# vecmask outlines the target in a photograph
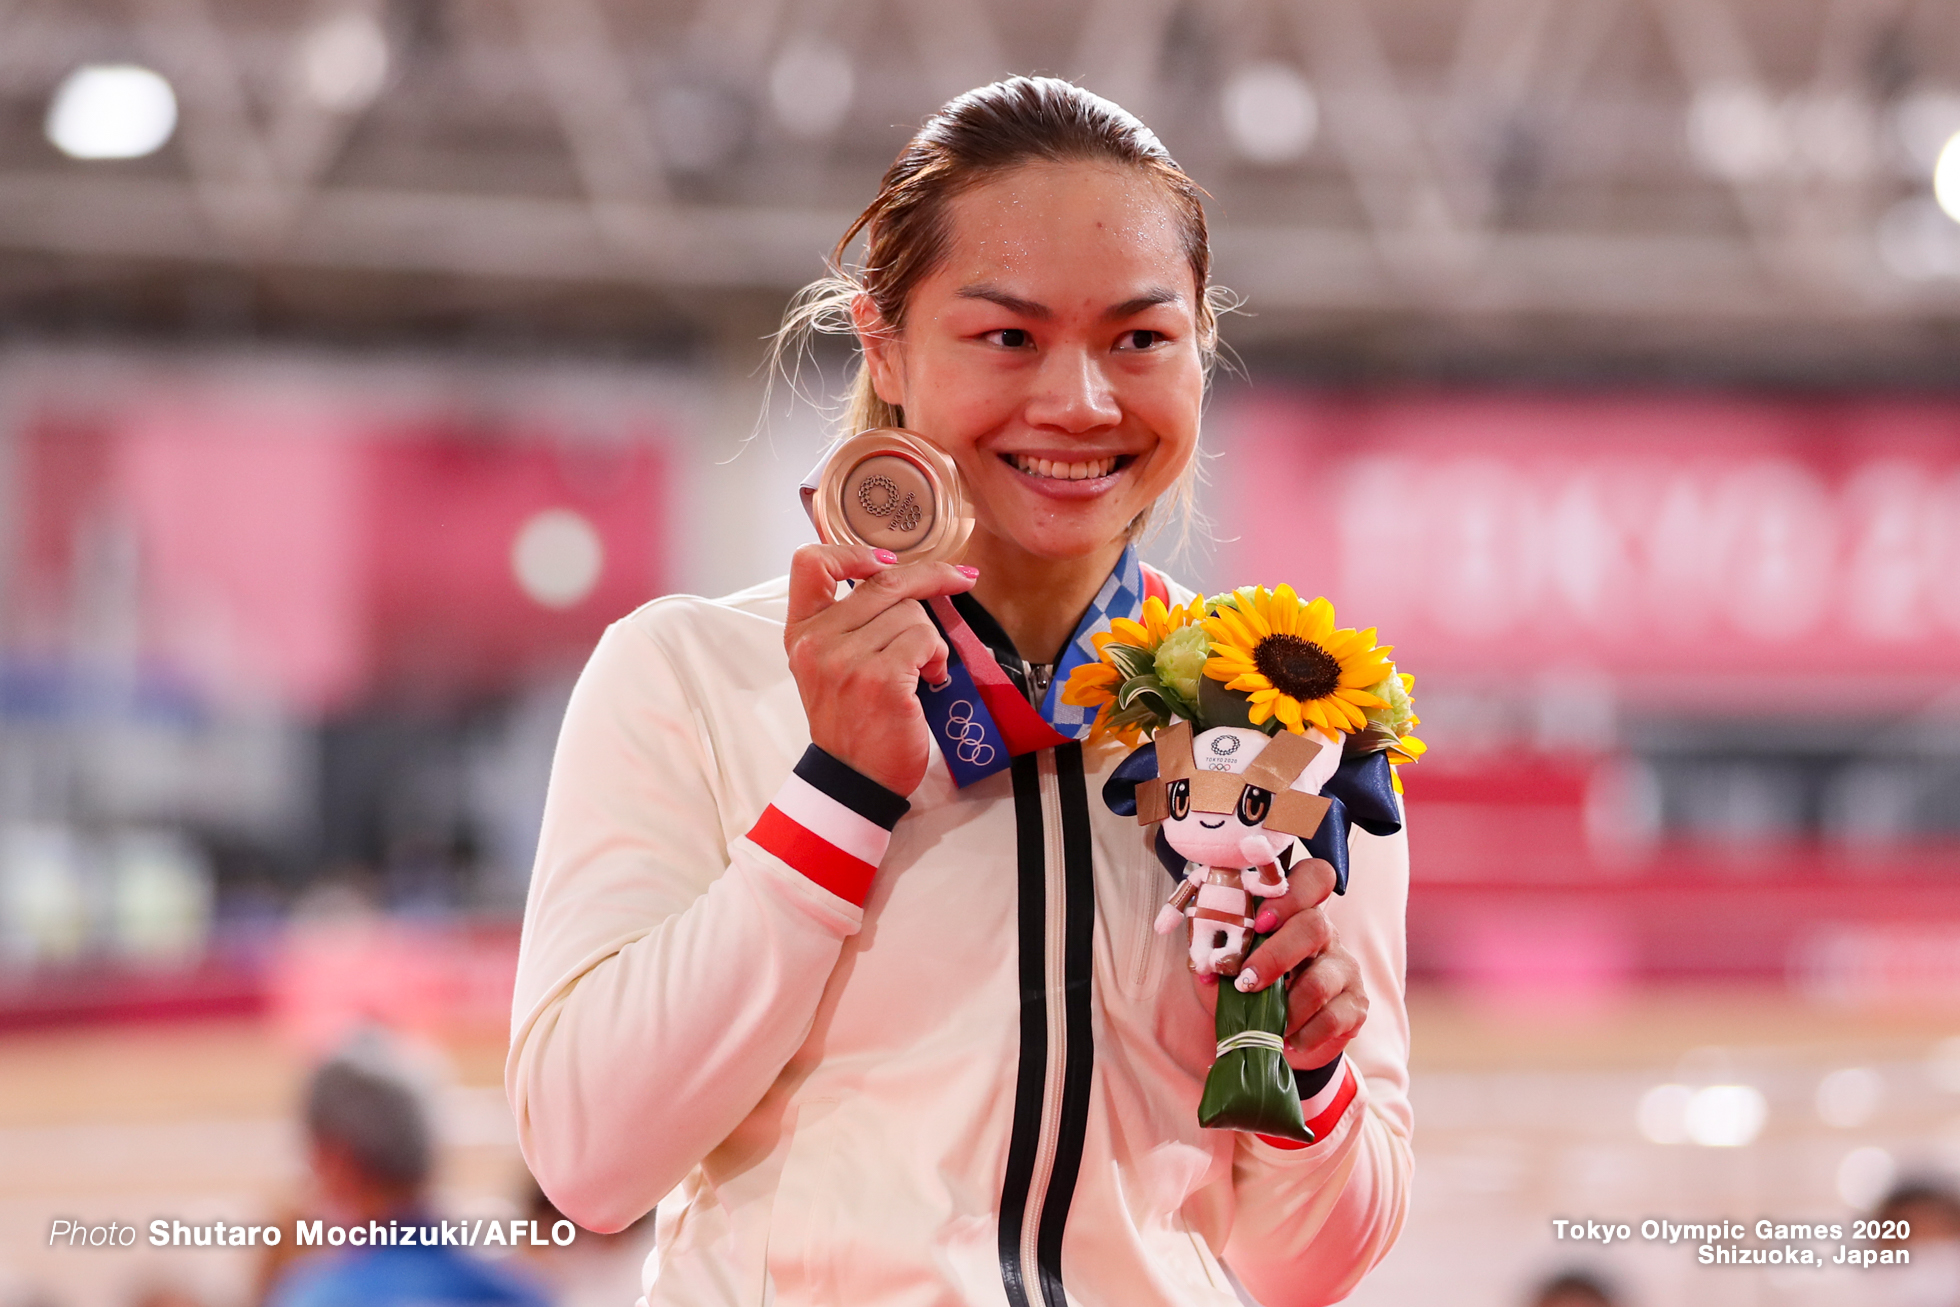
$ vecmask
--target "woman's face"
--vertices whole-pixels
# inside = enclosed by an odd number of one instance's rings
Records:
[[[959,196],[950,207],[950,244],[941,266],[915,286],[899,333],[879,333],[867,301],[861,298],[859,327],[879,398],[903,408],[907,426],[929,437],[956,459],[974,495],[978,529],[1041,559],[1076,559],[1107,548],[1123,536],[1129,523],[1175,483],[1195,454],[1203,387],[1195,285],[1171,202],[1155,182],[1133,170],[1108,165],[1043,163],[1024,166]]]

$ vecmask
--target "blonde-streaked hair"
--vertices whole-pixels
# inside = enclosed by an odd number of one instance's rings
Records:
[[[814,334],[855,334],[854,302],[868,296],[887,330],[902,332],[912,290],[944,260],[950,240],[950,201],[981,183],[1025,164],[1079,162],[1112,164],[1137,169],[1159,184],[1170,201],[1196,289],[1198,343],[1207,381],[1217,357],[1217,316],[1235,303],[1229,293],[1210,285],[1210,254],[1203,193],[1141,121],[1114,103],[1061,79],[1014,77],[969,91],[949,102],[924,122],[885,174],[877,195],[840,238],[829,260],[829,274],[807,286],[791,301],[775,340],[771,372],[791,371]],[[904,413],[877,396],[869,368],[860,357],[835,425],[837,439],[874,427],[904,426]],[[1164,496],[1181,510],[1187,534],[1192,521],[1200,455],[1195,454],[1175,488]],[[1143,534],[1156,510],[1154,505],[1129,526],[1132,540]],[[864,255],[854,268],[846,261],[849,248],[861,233],[865,239]]]

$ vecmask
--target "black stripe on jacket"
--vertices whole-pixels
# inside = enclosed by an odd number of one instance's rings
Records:
[[[1013,761],[1017,840],[1020,1041],[1015,1103],[998,1227],[998,1250],[1004,1288],[1011,1307],[1066,1307],[1061,1266],[1062,1244],[1084,1149],[1093,1080],[1092,981],[1094,916],[1093,848],[1081,745],[1071,742],[1054,749],[1061,813],[1063,861],[1063,1003],[1062,1092],[1056,1111],[1056,1146],[1035,1235],[1036,1267],[1024,1266],[1020,1252],[1029,1212],[1034,1171],[1042,1130],[1050,1033],[1047,1021],[1046,918],[1048,870],[1037,754],[1027,754]]]
[[[1066,1307],[1061,1274],[1062,1240],[1083,1153],[1090,1103],[1094,1055],[1091,1000],[1094,914],[1093,848],[1081,744],[1073,743],[1056,748],[1064,855],[1065,897],[1064,978],[1067,1037],[1057,1150],[1038,1233],[1037,1255],[1049,1307]]]
[[[998,1232],[998,1252],[1004,1288],[1011,1307],[1033,1307],[1021,1265],[1020,1243],[1040,1135],[1047,1048],[1044,960],[1045,946],[1045,854],[1037,753],[1016,756],[1011,763],[1017,836],[1019,999],[1020,1044],[1012,1129],[1001,1199]]]

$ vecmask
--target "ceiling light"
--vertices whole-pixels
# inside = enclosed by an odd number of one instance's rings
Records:
[[[1781,169],[1787,162],[1790,146],[1779,109],[1758,89],[1748,84],[1718,83],[1697,90],[1690,107],[1687,126],[1689,150],[1698,164],[1711,173],[1734,181],[1757,180]]]
[[[1960,222],[1960,132],[1956,132],[1947,141],[1938,156],[1933,173],[1934,196],[1942,211],[1956,222]]]
[[[350,9],[315,26],[302,40],[298,52],[300,79],[309,96],[323,107],[336,112],[355,112],[371,103],[385,84],[389,66],[389,50],[383,31],[370,14]]]
[[[146,156],[161,148],[174,132],[178,114],[176,98],[169,82],[151,69],[133,65],[85,65],[74,70],[58,87],[50,106],[45,125],[47,139],[65,154],[76,159],[125,159]]]
[[[803,44],[790,47],[777,60],[770,75],[770,95],[777,119],[791,134],[807,139],[823,139],[843,124],[854,94],[854,74],[848,58],[841,51],[826,45]]]
[[[1287,63],[1269,61],[1251,64],[1235,72],[1223,88],[1221,103],[1224,119],[1234,145],[1245,158],[1259,164],[1276,165],[1298,158],[1308,150],[1318,129],[1318,104],[1309,82],[1293,67]]]

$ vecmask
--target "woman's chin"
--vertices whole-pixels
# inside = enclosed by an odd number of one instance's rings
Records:
[[[1103,493],[1043,493],[1022,485],[1005,487],[1007,494],[987,495],[980,528],[1029,555],[1056,562],[1089,557],[1122,542],[1138,509],[1130,510],[1131,496],[1113,492],[1119,488],[1105,485]],[[1102,478],[1106,484],[1118,478]]]
[[[1093,557],[1125,542],[1128,520],[1112,523],[1099,521],[1033,523],[1024,518],[1014,525],[995,525],[989,532],[999,543],[1024,555],[1054,563],[1067,563]]]

